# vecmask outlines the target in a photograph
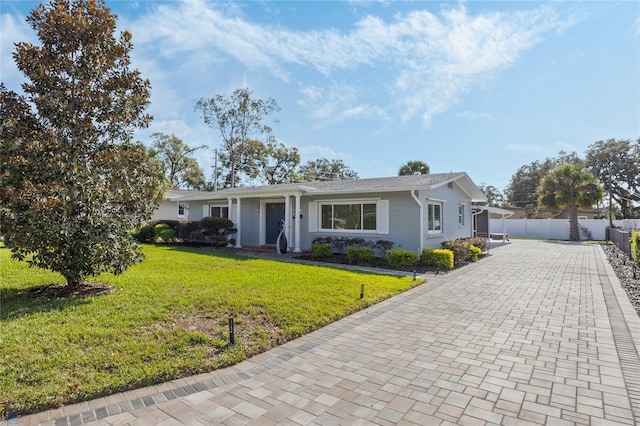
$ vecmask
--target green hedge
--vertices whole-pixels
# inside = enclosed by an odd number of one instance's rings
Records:
[[[414,265],[418,262],[419,258],[418,254],[412,251],[398,248],[399,249],[392,249],[387,251],[387,259],[390,266],[400,268],[406,267]]]
[[[359,264],[368,262],[372,260],[374,256],[373,255],[373,250],[369,248],[352,246],[347,248],[347,256],[349,263],[354,264]]]
[[[422,263],[428,266],[433,266],[437,268],[448,269],[454,269],[454,255],[453,251],[446,249],[423,249],[422,254]]]
[[[632,256],[636,265],[640,267],[640,231],[632,231],[632,232],[630,240]]]
[[[311,256],[313,259],[324,258],[328,258],[333,256],[333,250],[331,244],[312,244],[311,249]]]

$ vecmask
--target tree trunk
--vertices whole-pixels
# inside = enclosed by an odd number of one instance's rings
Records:
[[[580,239],[578,220],[577,210],[577,206],[570,206],[569,209],[570,236],[570,241],[579,241]]]
[[[83,277],[79,274],[73,272],[69,272],[64,274],[63,275],[67,282],[67,286],[70,288],[75,288],[79,286],[83,279]]]

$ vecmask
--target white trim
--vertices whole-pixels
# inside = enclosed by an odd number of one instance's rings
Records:
[[[389,234],[388,225],[389,220],[388,207],[388,200],[383,200],[379,198],[368,198],[366,199],[350,199],[328,200],[321,200],[309,203],[311,208],[312,203],[316,205],[316,221],[317,231],[309,231],[312,232],[318,232],[340,234],[348,233],[359,234]],[[366,204],[371,205],[375,205],[376,213],[376,229],[326,229],[322,227],[322,207],[326,205],[332,206],[339,205],[358,205],[362,205]],[[386,212],[386,228],[379,218],[380,214],[384,216]],[[309,227],[311,230],[312,226],[310,221]],[[386,208],[386,211],[380,210]]]
[[[319,226],[319,219],[318,210],[319,212],[318,202],[314,201],[308,203],[308,232],[318,232]]]
[[[440,199],[428,197],[425,199],[430,202],[434,202],[445,203],[449,200],[441,199]]]
[[[378,200],[376,207],[376,229],[377,233],[382,234],[389,234],[389,200]]]
[[[444,202],[438,200],[432,199],[428,199],[427,208],[427,234],[430,236],[440,235],[444,234]],[[433,230],[429,229],[429,219],[430,211],[429,207],[433,205],[434,206],[438,206],[440,211],[439,218],[439,228],[441,228],[437,230]]]
[[[312,201],[315,202],[325,204],[350,204],[366,202],[370,203],[374,203],[383,199],[380,197],[376,197],[374,198],[353,198],[331,199],[319,199]]]
[[[177,209],[176,214],[178,219],[188,219],[189,215],[188,213],[189,211],[189,203],[185,202],[177,201],[177,205],[176,207]],[[181,204],[183,208],[183,214],[180,214],[180,208]]]

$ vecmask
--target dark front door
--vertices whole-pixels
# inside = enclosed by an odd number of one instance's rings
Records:
[[[266,217],[265,219],[266,227],[265,244],[276,244],[277,238],[282,228],[282,222],[285,218],[285,203],[266,203]]]

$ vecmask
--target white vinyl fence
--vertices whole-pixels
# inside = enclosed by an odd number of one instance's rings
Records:
[[[509,238],[557,239],[560,240],[569,240],[569,219],[505,219],[506,231]],[[606,240],[606,229],[609,225],[609,219],[579,219],[580,237],[583,240]],[[626,230],[640,230],[640,219],[628,219],[626,220],[614,220],[614,226],[621,227]],[[502,233],[502,219],[490,219],[489,227],[491,232],[498,233]]]

